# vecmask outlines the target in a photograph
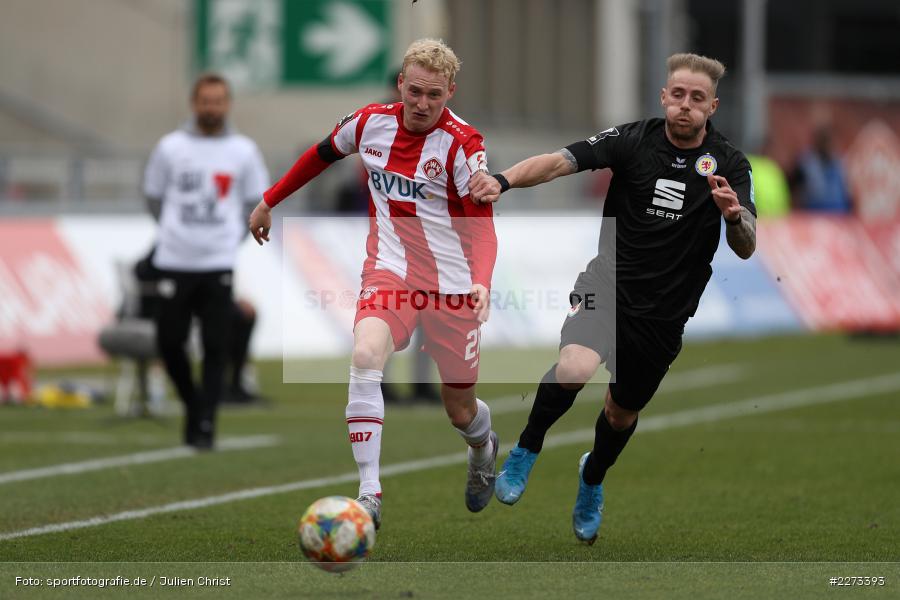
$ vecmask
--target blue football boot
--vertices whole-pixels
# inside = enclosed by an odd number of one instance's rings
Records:
[[[517,502],[525,491],[529,474],[539,454],[520,448],[517,444],[511,451],[500,472],[497,477],[495,488],[495,495],[500,502],[511,505]]]
[[[603,493],[602,484],[594,485],[589,485],[583,482],[583,473],[585,464],[590,454],[588,451],[581,458],[579,462],[579,488],[572,516],[573,528],[575,534],[578,539],[592,545],[597,539],[598,531],[602,521],[603,501]]]

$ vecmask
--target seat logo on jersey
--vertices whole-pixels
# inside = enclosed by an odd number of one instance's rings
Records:
[[[607,137],[612,137],[619,136],[619,133],[616,127],[612,127],[600,132],[593,136],[587,139],[587,142],[592,145],[593,145]]]
[[[669,211],[679,211],[683,208],[684,200],[684,193],[686,189],[686,184],[678,181],[666,179],[657,179],[655,186],[654,197],[651,204],[662,207],[669,210],[662,210],[649,207],[646,210],[647,214],[674,220],[680,220],[683,215],[674,213]]]
[[[436,158],[432,157],[424,163],[422,168],[425,175],[429,180],[434,180],[444,173],[444,168],[440,161]]]
[[[376,190],[384,192],[389,198],[398,200],[403,199],[415,201],[417,199],[426,200],[423,190],[426,184],[413,181],[399,176],[395,174],[376,170],[373,170],[369,172],[372,185]]]
[[[684,202],[684,192],[686,189],[686,184],[678,181],[666,179],[658,179],[656,182],[654,196],[652,203],[655,205],[674,210],[681,210]]]
[[[714,174],[717,169],[717,161],[711,154],[705,154],[700,156],[695,163],[695,169],[698,174],[705,177]]]

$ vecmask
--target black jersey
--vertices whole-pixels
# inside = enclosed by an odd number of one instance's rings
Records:
[[[601,230],[598,255],[589,265],[587,271],[605,280],[614,265],[617,309],[636,317],[685,321],[693,315],[712,272],[711,263],[719,242],[722,216],[712,197],[706,175],[711,173],[725,177],[738,196],[740,204],[755,214],[751,169],[746,157],[708,122],[705,140],[697,149],[679,149],[666,139],[664,119],[656,118],[613,127],[567,147],[578,162],[578,171],[611,167],[613,175],[603,210],[604,224]]]

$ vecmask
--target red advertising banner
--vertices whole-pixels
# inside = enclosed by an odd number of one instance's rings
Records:
[[[769,271],[783,287],[789,302],[811,329],[873,330],[900,330],[900,275],[891,266],[861,223],[853,217],[843,217],[806,215],[775,221],[767,221],[759,230],[758,248]]]
[[[58,233],[55,222],[51,220],[17,220],[0,224],[0,351],[26,351],[36,366],[91,363],[104,359],[96,343],[97,331],[111,319],[110,302],[77,262]]]
[[[893,221],[879,222],[868,222],[863,225],[866,231],[884,260],[891,266],[895,274],[900,278],[900,218]],[[897,294],[900,295],[900,290],[897,290]]]

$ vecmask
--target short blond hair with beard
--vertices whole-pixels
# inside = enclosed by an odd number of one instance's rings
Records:
[[[726,68],[720,61],[700,55],[691,53],[679,53],[670,56],[667,60],[667,69],[669,78],[676,71],[685,68],[693,72],[699,72],[707,75],[711,78],[713,92],[716,92],[718,81],[726,74]]]
[[[417,65],[430,71],[446,75],[449,85],[453,83],[456,76],[460,69],[461,63],[451,48],[441,40],[425,38],[413,42],[406,51],[402,64],[401,73],[406,74],[407,67],[411,65]]]

